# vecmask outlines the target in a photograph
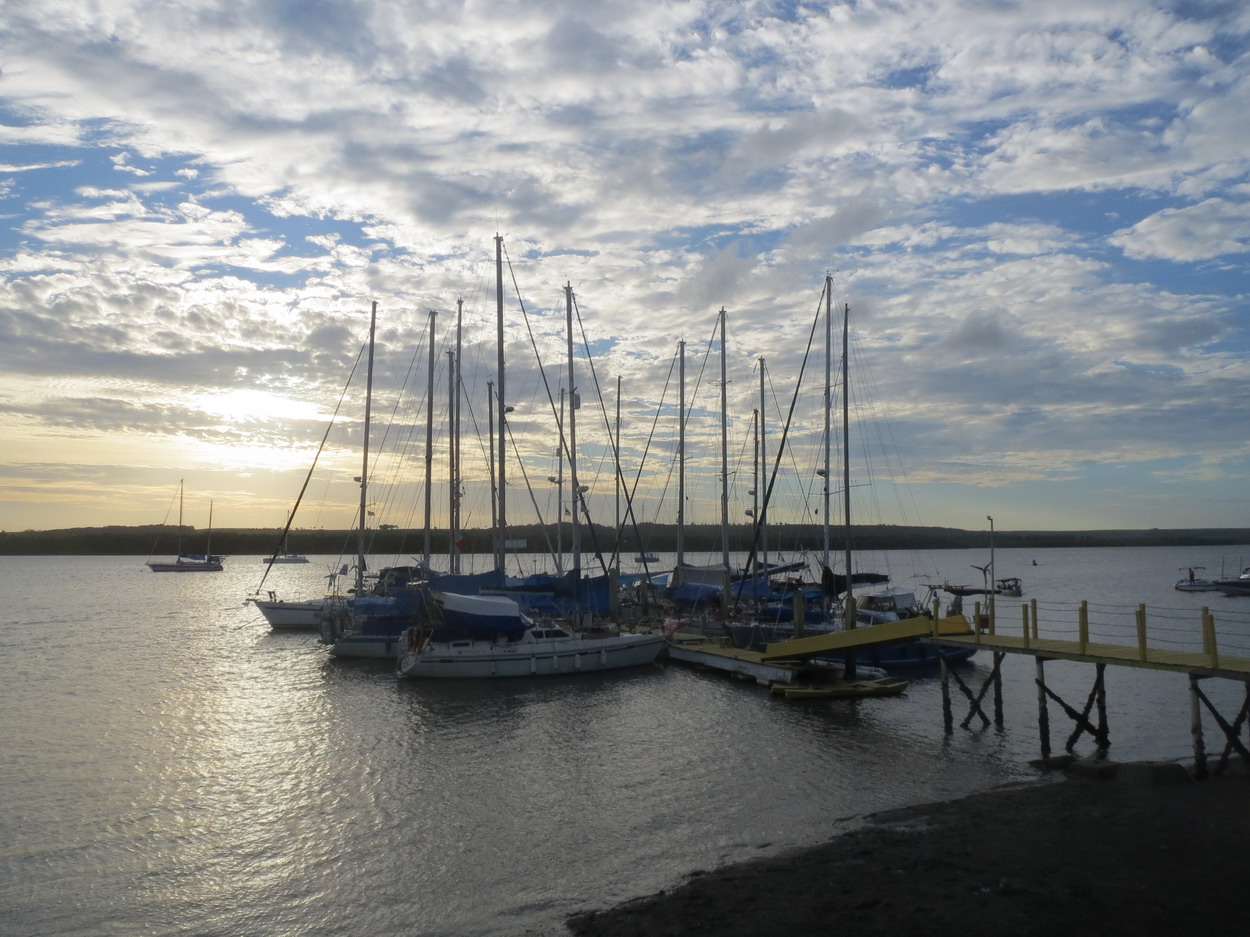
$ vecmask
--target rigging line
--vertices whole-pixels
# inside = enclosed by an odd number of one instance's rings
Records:
[[[530,321],[528,312],[523,301],[507,249],[501,244],[503,255],[507,262],[510,277],[512,280],[517,299],[536,360],[544,390],[547,396],[553,417],[559,422],[558,409],[554,398],[551,389]]]
[[[811,354],[812,346],[822,314],[820,306],[825,294],[825,289],[823,285],[817,305],[817,312],[814,318],[799,373],[774,461],[772,470],[761,506],[760,516],[754,519],[752,545],[744,569],[750,570],[757,554],[761,531],[767,520],[767,510],[783,455],[807,364]],[[733,608],[737,609],[741,603],[741,588]]]
[[[426,347],[427,335],[422,331],[397,394],[378,449],[379,458],[387,449],[387,444],[392,430],[397,425],[401,404],[405,404],[412,396],[411,387],[418,361]],[[411,428],[400,444],[398,453],[388,470],[391,477],[385,481],[383,500],[378,504],[382,510],[389,510],[396,502],[397,478],[407,455],[412,451],[414,441]],[[407,552],[406,545],[407,530],[411,528],[416,507],[415,502],[405,515],[404,533],[394,556]],[[416,396],[412,403],[419,412],[425,402],[428,388],[422,388],[420,396]],[[407,419],[414,426],[417,420]],[[410,413],[409,409],[404,411],[405,416]]]
[[[325,446],[329,434],[336,418],[342,406],[353,377],[367,346],[362,345],[344,386],[338,402],[326,429],[313,461],[302,485],[296,501],[289,514],[277,547],[272,555],[276,556],[281,548],[281,544],[288,534],[296,512],[306,491],[319,458]],[[256,594],[259,595],[261,587],[272,569],[272,564],[266,564],[266,568],[256,588]]]
[[[631,495],[636,495],[638,484],[639,486],[644,465],[649,454],[649,450],[654,438],[659,419],[672,379],[677,362],[676,355],[670,361],[670,365],[659,403],[656,408],[653,421],[633,483],[631,490]],[[671,478],[672,470],[670,465],[669,477]],[[664,490],[667,491],[667,482]],[[659,509],[657,505],[657,518]]]
[[[623,489],[625,489],[626,513],[636,537],[641,541],[641,534],[633,505],[633,492],[626,488],[626,482],[621,464],[619,447],[611,428],[611,421],[605,407],[597,374],[585,329],[575,294],[572,294],[572,302],[587,359],[593,386],[600,404],[600,408],[608,438],[611,442],[610,449],[613,455],[615,478],[619,480]],[[588,509],[579,491],[575,494],[583,506],[587,521],[591,523],[592,537],[597,544],[597,536],[594,532]]]
[[[511,445],[524,481],[538,520],[538,525],[543,534],[544,539],[547,545],[547,554],[554,557],[555,553],[548,530],[535,496],[532,485],[529,483],[528,476],[513,433],[510,422],[505,421],[509,441]]]

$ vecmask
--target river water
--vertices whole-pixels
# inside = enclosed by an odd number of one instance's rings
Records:
[[[389,662],[333,659],[311,634],[273,632],[243,599],[261,579],[259,557],[231,557],[220,574],[154,575],[135,557],[5,557],[0,559],[3,653],[0,678],[5,730],[0,759],[0,935],[93,935],[560,935],[567,915],[671,887],[693,871],[829,838],[858,814],[963,795],[1038,775],[1027,763],[1039,754],[1033,659],[1009,654],[1003,666],[1006,727],[943,732],[938,675],[916,675],[901,698],[787,703],[761,688],[671,664],[612,674],[514,681],[423,683],[397,680]],[[1158,644],[1200,648],[1198,608],[1211,607],[1224,653],[1250,656],[1250,600],[1172,591],[1181,569],[1197,564],[1236,575],[1249,547],[999,550],[996,571],[1024,578],[1025,598],[999,600],[1000,629],[1020,626],[1020,604],[1036,598],[1042,627],[1075,632],[1077,601],[1089,600],[1094,632],[1132,644],[1133,610],[1142,602]],[[1187,682],[1181,675],[1108,668],[1111,758],[1189,758],[1191,750]],[[976,583],[983,551],[930,551],[884,556],[898,579]],[[329,559],[274,569],[265,589],[316,594]],[[1093,681],[1091,666],[1049,663],[1047,679],[1071,705],[1081,706]],[[1239,682],[1211,680],[1203,686],[1228,713],[1245,695]],[[993,661],[983,652],[959,669],[965,681],[979,687]],[[1061,751],[1072,724],[1052,707],[1052,744]],[[1208,748],[1223,744],[1209,720]],[[956,723],[968,711],[956,697]]]

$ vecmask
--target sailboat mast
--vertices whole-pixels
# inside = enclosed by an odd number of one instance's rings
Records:
[[[457,305],[456,340],[453,385],[453,392],[451,396],[452,424],[452,434],[451,457],[452,461],[451,482],[451,508],[449,557],[450,572],[460,573],[460,545],[461,501],[462,493],[460,436],[461,432],[461,407],[463,298],[458,298]]]
[[[766,472],[767,463],[765,405],[766,361],[761,356],[760,361],[760,398],[759,421],[759,452],[760,464]],[[768,564],[767,531],[766,524],[768,504],[765,499],[762,509],[762,514],[757,516],[757,522],[760,532],[760,541],[761,561],[765,577],[767,577]]]
[[[849,349],[848,339],[849,325],[849,304],[844,304],[844,311],[842,341],[842,418],[843,476],[844,518],[846,540],[845,547],[845,573],[847,578],[846,625],[848,629],[854,628],[855,604],[852,589],[852,541],[849,439]]]
[[[822,568],[829,568],[831,547],[830,536],[831,456],[832,443],[831,432],[831,413],[833,405],[832,390],[832,309],[831,305],[832,277],[828,273],[825,279],[825,373],[824,396],[824,438],[823,485],[822,504],[823,508],[822,531]]]
[[[581,504],[581,491],[577,472],[576,445],[576,414],[579,404],[579,398],[576,391],[573,347],[573,295],[570,283],[566,283],[565,291],[566,305],[566,337],[568,400],[567,431],[572,519],[571,532],[571,569],[573,581],[573,604],[574,622],[580,618],[580,606],[578,592],[580,577],[580,544],[579,511]]]
[[[615,419],[615,440],[614,451],[615,469],[615,523],[614,566],[619,572],[622,521],[621,516],[621,503],[622,473],[620,463],[621,441],[621,378],[618,374],[616,382]]]
[[[677,466],[678,470],[678,498],[676,552],[676,563],[679,567],[684,561],[685,493],[685,432],[686,410],[685,385],[685,341],[678,342],[679,366],[679,397]]]
[[[502,236],[497,234],[495,238],[496,249],[497,335],[498,425],[497,490],[496,553],[496,568],[501,571],[505,568],[505,560],[507,525],[506,516],[506,473],[505,468],[506,438],[505,347],[503,301]]]
[[[362,452],[362,472],[359,480],[360,486],[359,520],[358,529],[358,546],[355,583],[357,596],[363,594],[365,567],[365,550],[367,507],[367,489],[369,465],[369,444],[371,417],[371,403],[374,363],[377,302],[373,301],[371,310],[368,353]]]
[[[205,558],[206,562],[212,562],[211,557],[211,542],[212,526],[213,502],[210,498],[210,508],[208,520],[208,527],[206,541]]]
[[[184,489],[184,479],[180,479],[179,494],[179,512],[178,535],[178,549],[177,554],[180,556],[183,550],[183,523]]]
[[[728,449],[727,426],[727,383],[726,310],[722,307],[719,314],[720,320],[721,365],[720,396],[721,413],[720,418],[721,453],[721,525],[722,561],[727,571],[729,567],[729,555],[728,532],[729,526],[728,499]]]
[[[437,313],[432,308],[429,313],[427,396],[427,411],[425,451],[424,533],[423,552],[423,565],[428,569],[430,564],[431,554],[432,488],[433,466],[433,429],[436,325]]]
[[[491,527],[493,531],[498,532],[498,498],[495,463],[494,425],[494,382],[487,382],[488,394],[488,416],[487,420],[488,434],[488,455],[491,503]],[[498,564],[500,561],[500,552],[496,541],[495,557]]]

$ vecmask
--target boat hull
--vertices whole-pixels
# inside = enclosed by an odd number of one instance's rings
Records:
[[[619,634],[599,637],[573,637],[502,644],[483,641],[432,642],[420,651],[408,651],[400,658],[398,671],[403,676],[425,679],[527,677],[599,672],[647,665],[654,662],[665,643],[664,636],[653,634]]]
[[[324,603],[320,600],[298,601],[275,600],[251,600],[273,629],[317,629],[320,624],[320,614]]]
[[[223,572],[223,564],[219,562],[175,562],[166,563],[152,562],[147,564],[151,572],[177,572],[181,573],[192,572]]]

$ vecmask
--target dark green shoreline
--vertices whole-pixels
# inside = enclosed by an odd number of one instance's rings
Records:
[[[0,533],[0,555],[149,555],[176,550],[177,528],[151,525],[136,527],[117,526]],[[1092,530],[1086,531],[994,531],[994,548],[1149,547],[1213,547],[1250,544],[1250,528],[1205,529]],[[989,532],[946,528],[881,525],[853,527],[852,540],[857,549],[989,549]],[[212,551],[229,555],[266,555],[278,550],[280,530],[227,528],[212,531]],[[354,553],[357,537],[355,530],[296,530],[290,533],[290,550],[315,555]],[[620,552],[629,558],[644,548],[653,553],[673,552],[677,533],[674,525],[645,525],[622,534]],[[818,525],[778,525],[769,527],[770,550],[788,552],[819,550],[823,535]],[[425,533],[417,529],[370,530],[368,551],[377,555],[421,552]],[[508,539],[526,542],[525,552],[543,552],[557,541],[555,529],[530,525],[509,528]],[[720,550],[718,525],[691,525],[685,529],[685,549],[693,553]],[[583,550],[610,554],[617,546],[616,532],[600,526],[582,529]],[[493,551],[491,531],[481,529],[462,532],[463,553],[489,554]],[[742,525],[730,528],[730,550],[751,550],[752,527]],[[188,550],[204,549],[205,531],[187,526],[182,529],[183,547]],[[431,532],[432,552],[443,555],[449,550],[446,530]],[[845,535],[839,527],[835,535],[839,548]],[[567,525],[562,540],[569,543]]]

